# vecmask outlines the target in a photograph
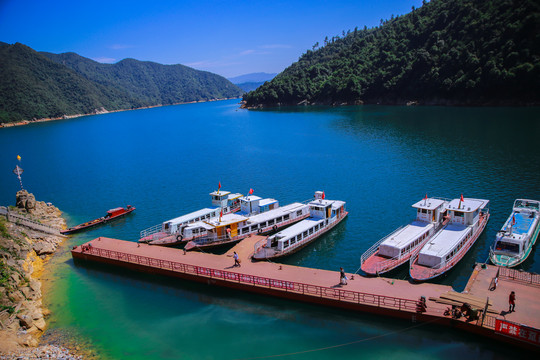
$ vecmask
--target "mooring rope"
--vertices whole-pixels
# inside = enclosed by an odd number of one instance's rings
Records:
[[[391,335],[400,333],[432,323],[437,321],[441,319],[435,319],[430,321],[414,325],[403,329],[390,332],[380,335],[378,335],[346,343],[340,344],[319,348],[293,352],[280,354],[269,355],[256,357],[244,358],[234,359],[237,360],[247,360],[264,359],[282,357],[322,351],[351,345],[373,340]]]

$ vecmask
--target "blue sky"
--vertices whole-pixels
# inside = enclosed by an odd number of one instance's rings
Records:
[[[0,40],[9,43],[21,42],[39,51],[58,53],[71,51],[100,62],[116,62],[126,58],[153,61],[164,64],[182,64],[230,77],[253,72],[279,73],[295,61],[316,42],[322,43],[326,35],[330,37],[341,34],[342,30],[376,26],[381,20],[410,12],[412,6],[421,7],[422,0],[317,1],[298,0],[236,1],[202,0],[107,1],[99,0],[76,1],[52,0],[0,0]]]

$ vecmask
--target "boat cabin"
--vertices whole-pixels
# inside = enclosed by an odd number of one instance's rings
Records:
[[[284,251],[300,242],[304,242],[312,238],[314,234],[326,227],[332,221],[337,217],[345,213],[345,202],[341,201],[323,199],[322,192],[315,192],[315,199],[308,204],[310,217],[301,222],[281,231],[267,239],[267,247],[272,247],[279,251]]]
[[[522,253],[530,246],[530,242],[533,240],[532,235],[538,224],[538,213],[533,210],[526,208],[517,208],[515,207],[513,212],[501,230],[497,235],[495,245],[495,253],[500,254],[507,253],[515,255]]]
[[[232,209],[239,208],[240,204],[240,199],[243,195],[238,193],[233,193],[226,191],[215,191],[209,194],[211,196],[212,206],[220,208],[228,208]]]
[[[122,207],[116,207],[118,208],[111,209],[107,211],[106,219],[107,218],[114,217],[123,214],[126,210]]]
[[[474,235],[475,230],[479,225],[479,219],[481,211],[486,207],[489,202],[488,200],[465,198],[462,202],[461,199],[454,199],[448,204],[447,209],[450,220],[449,224],[432,238],[420,251],[418,257],[418,262],[420,265],[434,268],[439,268],[443,266],[453,258],[468,242]]]
[[[245,224],[248,218],[244,216],[236,214],[226,214],[221,217],[215,218],[205,221],[207,226],[207,236],[211,238],[222,238],[226,236],[234,237],[239,235],[239,228]]]
[[[257,196],[251,195],[240,198],[240,213],[244,215],[254,215],[278,208],[279,204],[278,200],[274,199],[268,198],[263,199]]]
[[[446,209],[445,205],[449,204],[445,200],[434,198],[426,198],[412,205],[412,207],[417,209],[417,213],[416,220],[425,222],[430,223],[441,223],[443,222]]]
[[[221,210],[218,208],[205,208],[176,218],[163,223],[163,231],[171,234],[178,233],[182,233],[182,228],[189,224],[192,224],[211,219],[219,216]]]

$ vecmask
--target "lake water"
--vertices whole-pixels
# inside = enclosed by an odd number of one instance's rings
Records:
[[[50,327],[88,339],[103,357],[115,359],[236,359],[294,353],[286,358],[303,359],[409,358],[413,359],[454,358],[459,356],[489,358],[514,354],[506,346],[449,329],[319,307],[171,279],[159,278],[96,265],[74,266],[68,249],[101,235],[135,241],[140,230],[210,204],[209,194],[221,182],[223,190],[245,193],[252,187],[258,196],[277,198],[282,205],[311,198],[315,190],[324,190],[327,198],[346,200],[349,218],[315,243],[283,261],[287,263],[337,271],[342,265],[348,273],[357,271],[361,254],[379,239],[416,216],[410,205],[426,196],[489,198],[492,216],[483,235],[459,265],[438,282],[452,285],[458,292],[464,288],[474,263],[486,261],[493,238],[508,216],[515,198],[540,199],[540,108],[365,107],[312,107],[257,111],[240,110],[236,101],[222,101],[107,114],[0,130],[0,204],[14,205],[18,182],[11,171],[17,163],[16,155],[22,155],[23,185],[40,200],[52,202],[64,211],[70,226],[103,215],[108,208],[130,204],[138,207],[133,215],[68,239],[46,273],[45,302],[52,311]],[[539,254],[536,249],[522,266],[526,271],[540,272]],[[389,274],[395,278],[407,278],[406,268]]]

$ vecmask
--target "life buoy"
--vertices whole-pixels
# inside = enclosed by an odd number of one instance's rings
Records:
[[[177,235],[176,237],[177,241],[182,241],[183,240],[183,236],[181,235]]]
[[[257,232],[259,234],[263,233],[262,232],[262,228],[259,228]]]
[[[277,231],[277,229],[278,229],[276,225],[274,225],[272,229],[275,231]]]

